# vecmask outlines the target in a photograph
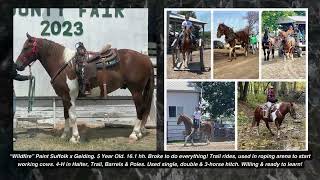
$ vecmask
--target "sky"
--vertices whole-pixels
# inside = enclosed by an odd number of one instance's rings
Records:
[[[246,19],[243,18],[246,16],[247,11],[215,11],[217,12],[213,12],[213,39],[216,40],[222,41],[224,44],[225,40],[225,36],[220,37],[222,38],[217,38],[217,30],[219,23],[223,23],[228,26],[232,28],[233,28],[234,31],[237,31],[242,29],[246,27],[248,24]]]
[[[206,24],[205,25],[205,31],[210,31],[211,29],[211,11],[194,11],[196,15],[198,20],[202,21],[208,23]],[[173,11],[173,13],[177,13],[177,11]]]

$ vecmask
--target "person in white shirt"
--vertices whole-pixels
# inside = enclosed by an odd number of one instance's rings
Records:
[[[183,34],[184,30],[189,29],[191,29],[192,31],[193,26],[191,21],[189,21],[189,16],[187,13],[185,16],[185,21],[182,22],[182,30],[179,35],[179,45],[181,48],[181,42],[183,38]],[[194,36],[192,32],[190,36],[192,42],[194,42],[195,37]]]
[[[193,114],[193,125],[195,129],[198,129],[200,127],[201,115],[201,111],[199,107],[197,107],[196,106],[195,111]]]

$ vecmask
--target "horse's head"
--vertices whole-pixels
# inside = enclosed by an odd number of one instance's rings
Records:
[[[184,38],[190,38],[191,30],[192,29],[186,29],[182,32],[184,32]]]
[[[24,70],[26,66],[30,65],[32,62],[36,61],[39,57],[39,41],[37,38],[30,36],[27,32],[26,37],[27,35],[27,40],[25,41],[22,49],[21,52],[16,61],[17,66],[17,70],[22,71]]]
[[[180,125],[183,120],[184,117],[183,114],[180,114],[177,121],[177,125]]]
[[[222,23],[220,23],[217,30],[217,38],[219,38],[223,35],[226,28],[226,26]]]
[[[297,119],[297,116],[296,111],[297,107],[295,103],[291,102],[289,104],[289,112],[291,117],[295,119]]]

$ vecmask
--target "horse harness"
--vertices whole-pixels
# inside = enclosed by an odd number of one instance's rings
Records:
[[[228,27],[229,28],[225,36],[226,43],[227,41],[228,43],[236,39],[236,37],[237,37],[232,28]]]

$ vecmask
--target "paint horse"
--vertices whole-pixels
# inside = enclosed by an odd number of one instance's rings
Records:
[[[249,33],[248,29],[246,30],[244,30],[238,31],[234,33],[233,29],[222,23],[220,23],[217,30],[217,37],[220,38],[221,38],[222,35],[225,35],[225,39],[228,44],[229,42],[229,44],[231,48],[229,52],[229,60],[232,61],[232,57],[236,58],[235,45],[236,47],[237,40],[240,42],[242,47],[245,48],[245,56],[249,55],[248,54],[249,37]]]
[[[179,125],[183,122],[185,126],[185,141],[184,146],[188,145],[187,144],[188,139],[191,137],[191,140],[193,146],[194,144],[193,140],[194,138],[194,137],[197,127],[193,127],[192,121],[191,118],[186,115],[182,114],[180,114],[177,121],[177,125]],[[200,132],[202,132],[204,133],[207,145],[210,143],[209,140],[209,139],[211,136],[213,131],[213,127],[211,123],[209,122],[203,122],[200,126]]]
[[[184,68],[188,68],[189,60],[192,61],[192,50],[193,46],[192,41],[190,35],[191,37],[191,29],[185,29],[183,33],[183,35],[181,51],[183,55],[183,63],[182,63],[184,67]]]
[[[293,32],[289,30],[287,32],[281,31],[280,30],[279,35],[282,40],[284,56],[284,60],[286,60],[286,58],[291,58],[289,59],[293,60],[293,56],[296,43],[296,42],[295,38],[290,35],[294,33]]]
[[[292,118],[297,119],[296,110],[296,104],[295,104],[291,102],[283,102],[275,104],[270,108],[270,109],[268,118],[264,118],[263,114],[264,106],[265,105],[257,106],[254,112],[254,117],[252,123],[252,128],[256,126],[257,126],[257,134],[259,137],[259,124],[260,120],[263,120],[265,122],[266,126],[270,132],[273,137],[274,135],[269,126],[269,122],[275,122],[275,123],[277,130],[277,137],[279,140],[280,136],[280,127],[287,113],[289,113]]]
[[[79,92],[79,88],[77,76],[75,69],[74,58],[76,52],[50,40],[33,37],[27,33],[27,39],[24,43],[22,50],[16,61],[18,71],[23,71],[27,65],[39,59],[40,62],[51,78],[55,77],[55,80],[51,82],[54,89],[57,95],[60,96],[63,102],[65,123],[64,131],[61,138],[68,138],[70,131],[70,125],[72,128],[72,137],[70,138],[70,142],[75,143],[79,142],[80,138],[77,127],[76,106],[75,102]],[[131,92],[136,109],[137,117],[133,130],[129,137],[131,140],[135,141],[142,137],[145,129],[145,125],[149,115],[153,98],[154,84],[154,73],[153,66],[148,56],[147,56],[135,51],[127,49],[119,49],[118,52],[120,62],[111,68],[102,70],[97,70],[96,78],[91,82],[92,88],[99,86],[101,91],[103,91],[103,86],[102,79],[106,80],[107,88],[107,94],[119,88],[128,88]]]

